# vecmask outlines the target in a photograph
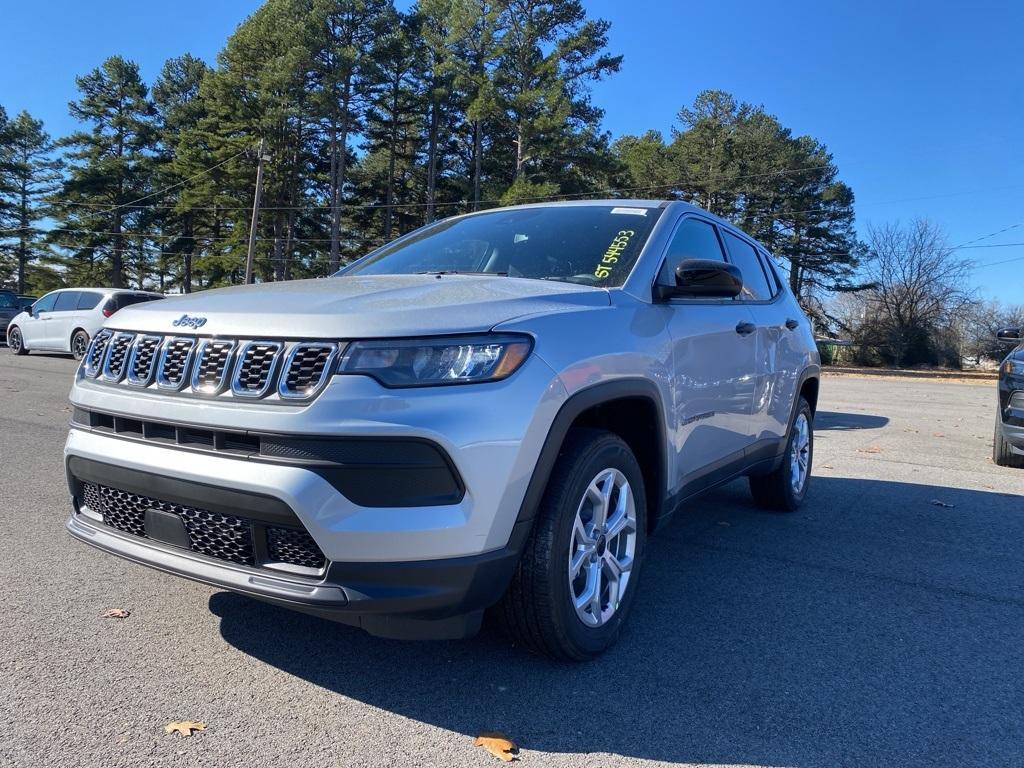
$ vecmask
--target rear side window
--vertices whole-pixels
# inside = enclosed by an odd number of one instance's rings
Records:
[[[56,302],[54,306],[54,311],[71,311],[76,310],[81,292],[75,291],[66,291],[61,293],[57,294]]]
[[[771,286],[773,295],[777,294],[780,290],[781,280],[777,265],[773,257],[763,250],[759,250],[758,253],[761,258],[762,264]]]
[[[87,291],[83,291],[80,295],[77,307],[78,310],[91,310],[95,308],[103,296],[98,293]]]
[[[671,286],[674,282],[674,272],[677,265],[685,259],[709,259],[721,261],[725,260],[715,228],[710,223],[694,218],[688,218],[680,225],[669,246],[665,262],[659,275],[658,283]]]
[[[765,301],[772,298],[772,291],[756,250],[752,245],[726,230],[724,234],[731,262],[739,268],[742,274],[743,284],[743,290],[741,295],[744,299],[754,301]]]
[[[112,312],[115,312],[131,305],[160,299],[164,297],[141,293],[119,293],[114,295],[106,307]]]

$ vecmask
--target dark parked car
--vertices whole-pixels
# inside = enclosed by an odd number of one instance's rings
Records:
[[[994,439],[993,460],[997,465],[1024,468],[1024,328],[1004,328],[997,333],[999,339],[1016,345],[1007,356],[1001,365],[998,385],[998,405]]]
[[[8,325],[11,320],[22,311],[17,294],[11,291],[5,290],[0,290],[0,339],[5,339]]]
[[[20,295],[17,297],[20,306],[22,310],[26,310],[34,304],[38,299],[38,297],[25,295]]]

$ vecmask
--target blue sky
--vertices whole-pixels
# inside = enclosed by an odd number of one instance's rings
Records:
[[[830,146],[843,178],[856,192],[858,225],[924,216],[942,224],[954,246],[1012,227],[976,243],[985,246],[1024,242],[1024,65],[1021,53],[1024,36],[1024,2],[963,3],[862,0],[855,2],[688,2],[684,0],[583,0],[591,14],[611,20],[611,50],[625,55],[622,72],[594,87],[594,101],[606,110],[605,125],[615,136],[655,128],[668,134],[679,108],[704,88],[719,88],[766,107],[797,133],[811,134]],[[115,52],[137,61],[150,82],[166,58],[188,51],[211,61],[235,26],[260,4],[255,0],[176,0],[172,2],[38,0],[6,4],[0,57],[0,102],[10,114],[26,108],[58,136],[74,128],[66,103],[75,96],[74,79]],[[1024,245],[1020,246],[960,250],[977,264],[973,280],[983,295],[1024,304]],[[1021,260],[997,266],[986,266],[1015,257]]]

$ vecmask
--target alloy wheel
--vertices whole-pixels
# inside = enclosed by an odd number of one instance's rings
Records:
[[[568,558],[568,576],[571,598],[578,618],[588,627],[598,627],[609,621],[618,609],[629,583],[637,544],[637,526],[636,507],[632,489],[624,474],[614,467],[600,471],[589,485],[578,506],[570,539]]]

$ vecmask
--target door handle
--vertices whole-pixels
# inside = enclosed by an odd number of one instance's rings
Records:
[[[750,322],[742,321],[735,326],[735,331],[743,337],[752,333],[756,330],[756,325]]]
[[[799,326],[799,322],[794,319],[790,318],[786,320],[785,325],[789,330],[796,330]]]

